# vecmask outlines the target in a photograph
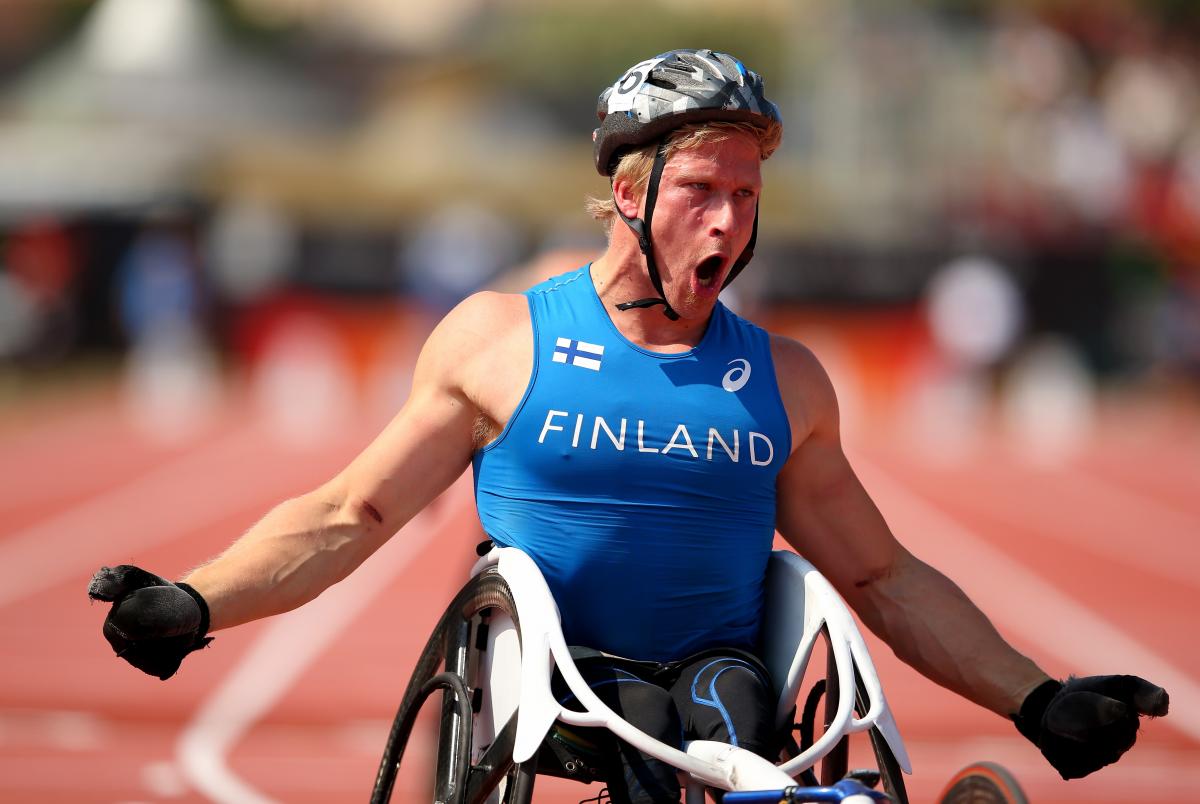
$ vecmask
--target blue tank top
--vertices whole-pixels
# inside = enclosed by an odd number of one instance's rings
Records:
[[[764,575],[774,535],[776,477],[790,453],[790,430],[776,382],[767,333],[717,304],[701,343],[687,352],[668,354],[645,350],[620,335],[597,295],[587,266],[527,290],[535,342],[532,374],[524,396],[500,436],[474,455],[475,494],[482,526],[496,543],[525,550],[541,569],[558,604],[567,641],[629,658],[668,662],[713,646],[755,647],[762,612]]]

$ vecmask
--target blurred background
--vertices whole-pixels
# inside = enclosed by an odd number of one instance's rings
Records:
[[[1,632],[18,642],[0,709],[0,800],[338,801],[361,798],[403,677],[435,610],[465,572],[475,531],[467,491],[457,486],[413,535],[443,547],[380,565],[377,592],[326,616],[327,641],[313,637],[311,620],[247,628],[219,639],[207,668],[163,687],[114,665],[97,633],[101,611],[81,609],[83,582],[99,563],[138,562],[176,576],[220,549],[279,498],[309,489],[341,467],[404,402],[412,361],[428,329],[460,299],[483,286],[517,290],[597,256],[605,245],[582,200],[608,190],[590,163],[596,95],[637,60],[679,46],[732,51],[763,76],[787,123],[783,147],[766,165],[758,255],[725,299],[743,315],[811,345],[835,378],[854,464],[902,539],[981,599],[1007,635],[1057,672],[1158,671],[1176,680],[1175,708],[1200,704],[1189,670],[1200,656],[1171,630],[1175,615],[1200,603],[1200,508],[1200,6],[1186,0],[775,0],[558,3],[542,0],[0,0],[0,475]],[[899,665],[891,667],[921,755],[934,767],[925,798],[956,768],[966,738],[992,734],[985,748],[1028,773],[1044,800],[1099,801],[1131,794],[1113,781],[1062,786],[998,719],[958,705]],[[1200,732],[1165,730],[1120,779],[1195,798]],[[316,641],[309,658],[288,669],[263,657],[288,623]],[[342,632],[339,619],[388,608],[429,610],[401,635],[388,617]],[[56,589],[73,602],[29,612],[29,604]],[[222,731],[230,710],[255,715]]]
[[[641,55],[691,43],[731,50],[764,75],[785,113],[788,136],[769,168],[760,254],[738,293],[745,305],[807,305],[848,314],[931,312],[933,346],[1004,379],[1032,348],[1049,342],[1099,384],[1189,393],[1200,369],[1197,262],[1200,257],[1200,148],[1196,34],[1200,13],[1189,2],[805,2],[586,4],[460,0],[435,4],[304,0],[4,0],[0,55],[0,357],[6,394],[66,371],[115,367],[166,332],[223,371],[252,366],[272,317],[290,304],[308,304],[323,319],[348,311],[392,319],[398,304],[416,300],[437,312],[516,266],[561,249],[588,255],[603,247],[599,233],[580,211],[584,195],[606,191],[589,158],[595,95]],[[987,310],[986,335],[966,333],[978,310]]]

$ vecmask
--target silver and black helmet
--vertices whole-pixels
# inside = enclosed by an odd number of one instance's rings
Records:
[[[621,150],[660,141],[669,132],[688,123],[713,121],[744,122],[765,126],[782,122],[777,106],[764,96],[762,78],[733,56],[712,50],[682,49],[667,52],[633,66],[599,96],[597,108],[599,126],[593,134],[595,165],[601,175],[611,176]]]

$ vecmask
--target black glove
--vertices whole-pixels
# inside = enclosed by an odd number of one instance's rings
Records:
[[[199,593],[185,583],[174,583],[132,565],[122,565],[115,567],[102,567],[94,576],[88,588],[89,598],[114,603],[103,624],[103,634],[118,656],[144,672],[165,680],[175,673],[186,655],[207,645],[213,639],[206,636],[209,625],[209,608]]]
[[[1114,675],[1079,678],[1071,677],[1065,683],[1053,680],[1045,682],[1027,696],[1014,720],[1019,731],[1039,748],[1045,757],[1064,779],[1080,778],[1117,761],[1135,742],[1140,715],[1162,716],[1168,713],[1169,698],[1166,691],[1137,676]]]

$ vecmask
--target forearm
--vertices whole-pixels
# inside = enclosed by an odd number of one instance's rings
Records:
[[[321,490],[279,504],[218,557],[196,569],[183,579],[199,592],[209,604],[212,631],[295,609],[347,576],[390,535],[381,533],[379,526],[337,502],[335,495]]]
[[[1035,663],[1008,644],[985,615],[976,607],[959,587],[941,573],[907,553],[903,553],[889,574],[871,583],[855,606],[869,628],[890,645],[898,657],[938,684],[1006,718],[1017,711],[1026,695],[1049,677]]]

